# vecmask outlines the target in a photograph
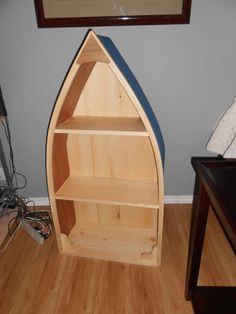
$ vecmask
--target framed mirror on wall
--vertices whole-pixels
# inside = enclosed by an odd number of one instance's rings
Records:
[[[35,5],[38,27],[73,27],[94,26],[137,25],[173,24],[187,24],[190,22],[191,0],[35,0]]]

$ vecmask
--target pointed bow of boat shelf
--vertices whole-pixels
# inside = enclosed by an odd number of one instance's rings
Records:
[[[161,260],[163,219],[163,199],[164,191],[163,172],[165,149],[161,131],[155,115],[146,97],[130,69],[110,39],[100,36],[90,31],[84,41],[69,71],[55,105],[49,128],[47,142],[47,176],[49,192],[55,229],[59,248],[61,252],[82,256],[143,265],[159,265]]]
[[[159,124],[150,104],[136,78],[118,50],[112,41],[109,37],[102,36],[98,36],[101,43],[123,75],[127,81],[131,88],[135,94],[147,117],[151,125],[158,143],[159,148],[161,156],[163,166],[164,166],[165,156],[165,146],[164,141],[161,130]]]

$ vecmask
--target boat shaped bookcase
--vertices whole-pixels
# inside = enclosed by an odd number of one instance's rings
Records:
[[[147,100],[135,78],[116,48],[109,38],[97,35],[91,30],[87,35],[68,73],[60,92],[53,110],[48,130],[47,145],[47,178],[50,201],[59,251],[64,253],[86,257],[128,263],[153,266],[161,264],[161,257],[163,220],[163,175],[164,145],[160,129],[155,116]]]

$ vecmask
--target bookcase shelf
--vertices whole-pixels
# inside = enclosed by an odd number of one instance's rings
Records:
[[[150,229],[138,228],[132,229],[128,227],[111,225],[89,224],[81,224],[74,226],[68,238],[61,237],[65,239],[64,246],[70,254],[94,258],[101,258],[107,260],[129,263],[133,263],[142,265],[144,260],[146,265],[155,266],[156,264],[155,260],[146,258],[150,256],[150,249],[155,243],[155,233]]]
[[[113,135],[148,136],[148,132],[146,131],[143,123],[141,119],[136,117],[106,117],[96,116],[98,117],[90,116],[73,117],[68,119],[62,123],[55,129],[55,133],[61,133],[90,134],[102,134]]]
[[[111,178],[82,177],[77,176],[70,176],[66,181],[55,194],[55,198],[60,199],[91,202],[96,203],[124,205],[144,207],[151,208],[158,208],[158,189],[157,184],[144,182],[136,182],[121,180],[115,180]]]
[[[108,38],[98,36],[90,30],[74,61],[63,84],[51,116],[47,138],[47,179],[50,201],[58,246],[61,253],[120,262],[152,266],[160,265],[161,261],[163,218],[163,207],[164,188],[163,177],[164,145],[160,129],[155,116],[148,102],[134,77],[115,47]]]

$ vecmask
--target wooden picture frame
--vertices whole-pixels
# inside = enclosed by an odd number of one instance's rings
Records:
[[[42,28],[57,27],[79,27],[94,26],[139,25],[172,24],[187,24],[190,22],[191,0],[169,0],[163,1],[157,0],[153,1],[142,0],[136,1],[132,0],[124,1],[119,0],[115,1],[116,5],[114,5],[114,1],[110,0],[95,0],[91,1],[79,0],[75,1],[71,0],[34,0],[37,19],[38,27]]]

